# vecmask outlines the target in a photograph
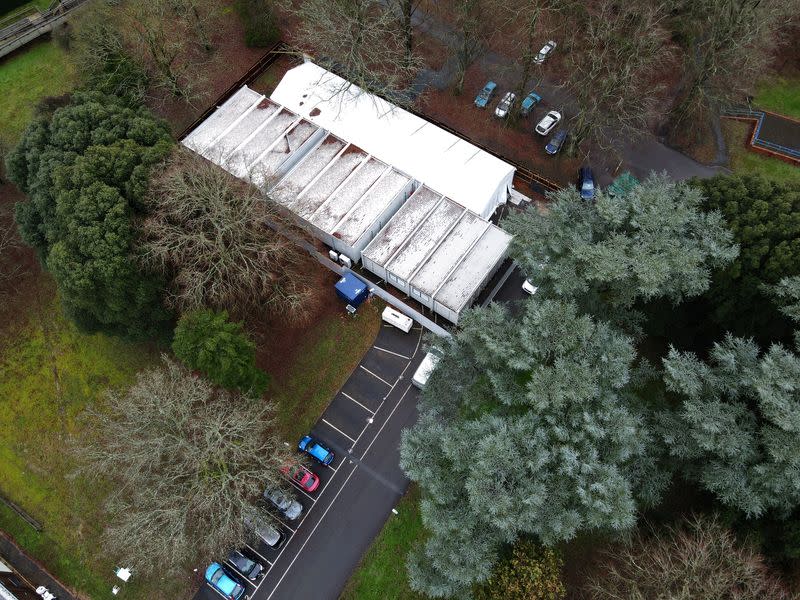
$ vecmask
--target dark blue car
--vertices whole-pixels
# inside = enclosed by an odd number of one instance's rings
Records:
[[[554,155],[560,151],[567,137],[567,132],[564,128],[555,133],[545,147],[546,154]]]
[[[581,198],[585,200],[593,200],[595,196],[595,185],[593,172],[591,168],[584,167],[580,169],[579,184]]]
[[[330,465],[334,458],[334,453],[311,436],[306,436],[298,443],[298,449],[302,452],[306,453],[319,462],[325,465]]]

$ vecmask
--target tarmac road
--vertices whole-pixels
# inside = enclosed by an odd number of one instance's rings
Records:
[[[248,596],[253,600],[335,600],[372,541],[392,514],[392,510],[406,490],[409,483],[399,466],[399,447],[402,430],[416,422],[418,390],[411,385],[411,378],[423,356],[421,327],[417,323],[408,335],[383,323],[376,341],[313,428],[312,433],[333,450],[337,456],[330,468],[317,464],[313,469],[321,478],[320,490],[310,495],[298,491],[296,495],[304,506],[304,514],[299,523],[284,523],[280,526],[290,539],[278,552],[262,545],[252,547],[250,551],[258,553],[268,570],[264,578],[255,585],[248,584]],[[223,597],[205,583],[195,596],[195,600],[217,600]]]

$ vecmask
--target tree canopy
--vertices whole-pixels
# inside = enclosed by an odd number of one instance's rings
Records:
[[[566,188],[554,194],[546,211],[527,210],[510,216],[503,224],[515,236],[511,254],[544,295],[576,300],[583,310],[605,317],[630,309],[637,302],[665,297],[676,304],[687,298],[703,293],[710,285],[711,269],[727,264],[736,256],[737,250],[719,212],[703,210],[703,199],[700,191],[685,184],[672,182],[664,175],[654,175],[622,196],[612,198],[600,192],[595,203],[583,201],[576,190]]]
[[[429,536],[409,557],[410,579],[414,588],[434,596],[458,595],[474,582],[488,579],[500,545],[528,533],[548,544],[570,539],[583,529],[626,529],[633,525],[638,504],[656,500],[665,482],[648,453],[651,433],[632,393],[634,350],[629,339],[609,325],[578,313],[575,305],[561,301],[528,301],[520,321],[512,321],[504,308],[494,305],[464,314],[458,334],[442,344],[443,357],[423,390],[419,422],[404,434],[401,449],[401,466],[422,490],[421,514]]]
[[[110,480],[115,484],[106,505],[111,517],[103,539],[108,552],[142,574],[175,570],[228,553],[231,548],[243,545],[248,538],[244,518],[271,518],[257,501],[269,480],[275,486],[282,485],[278,469],[292,458],[288,450],[274,434],[269,405],[250,397],[224,391],[165,357],[162,366],[142,371],[129,391],[109,391],[108,406],[90,410],[86,422],[94,432],[79,449],[83,474]]]
[[[261,396],[266,389],[269,380],[267,374],[255,366],[255,345],[246,335],[241,324],[228,321],[227,312],[216,313],[210,310],[191,311],[182,316],[177,325],[172,346],[176,356],[190,368],[201,371],[213,382],[226,388]]]
[[[776,182],[759,175],[740,175],[736,176],[719,176],[709,179],[693,181],[693,185],[702,191],[707,209],[719,211],[723,215],[736,243],[740,246],[740,256],[714,274],[713,283],[706,296],[713,309],[712,318],[723,329],[739,336],[752,336],[761,341],[779,339],[788,329],[788,322],[780,316],[777,308],[764,293],[765,286],[775,285],[782,279],[800,274],[800,184]]]
[[[77,92],[69,104],[33,122],[8,158],[9,177],[28,195],[28,200],[16,205],[16,218],[23,240],[36,248],[44,266],[51,271],[58,285],[65,311],[82,329],[134,337],[152,335],[169,316],[160,304],[161,282],[138,268],[133,249],[137,234],[132,221],[142,213],[142,202],[151,167],[165,158],[173,144],[165,125],[154,119],[145,108],[130,108],[119,98],[94,92]]]

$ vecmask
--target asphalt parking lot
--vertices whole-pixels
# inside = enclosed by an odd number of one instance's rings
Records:
[[[381,529],[409,484],[399,466],[399,445],[402,430],[416,422],[418,390],[411,385],[411,377],[424,356],[421,345],[423,330],[417,323],[408,335],[384,323],[374,343],[314,426],[311,433],[336,453],[336,458],[330,466],[315,464],[312,470],[321,478],[320,487],[310,495],[296,487],[296,498],[304,506],[303,514],[297,522],[277,521],[288,539],[278,550],[254,542],[247,550],[260,558],[267,572],[259,582],[248,584],[248,597],[254,600],[336,599],[371,542]],[[205,583],[195,596],[195,600],[214,600],[224,597]]]

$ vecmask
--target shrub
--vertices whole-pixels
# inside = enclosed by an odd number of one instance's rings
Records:
[[[279,40],[281,35],[270,0],[237,0],[236,7],[245,30],[245,44],[249,47],[267,47]]]
[[[527,540],[520,540],[514,546],[509,557],[499,563],[488,581],[476,590],[476,600],[559,600],[565,597],[566,589],[561,579],[562,559],[559,553],[554,549],[546,548]]]
[[[230,322],[226,311],[199,310],[187,313],[180,319],[176,328],[173,344],[175,355],[189,367],[202,372],[214,383],[226,388],[251,393],[258,397],[263,394],[269,383],[268,375],[255,366],[255,345],[244,333],[241,323]]]

